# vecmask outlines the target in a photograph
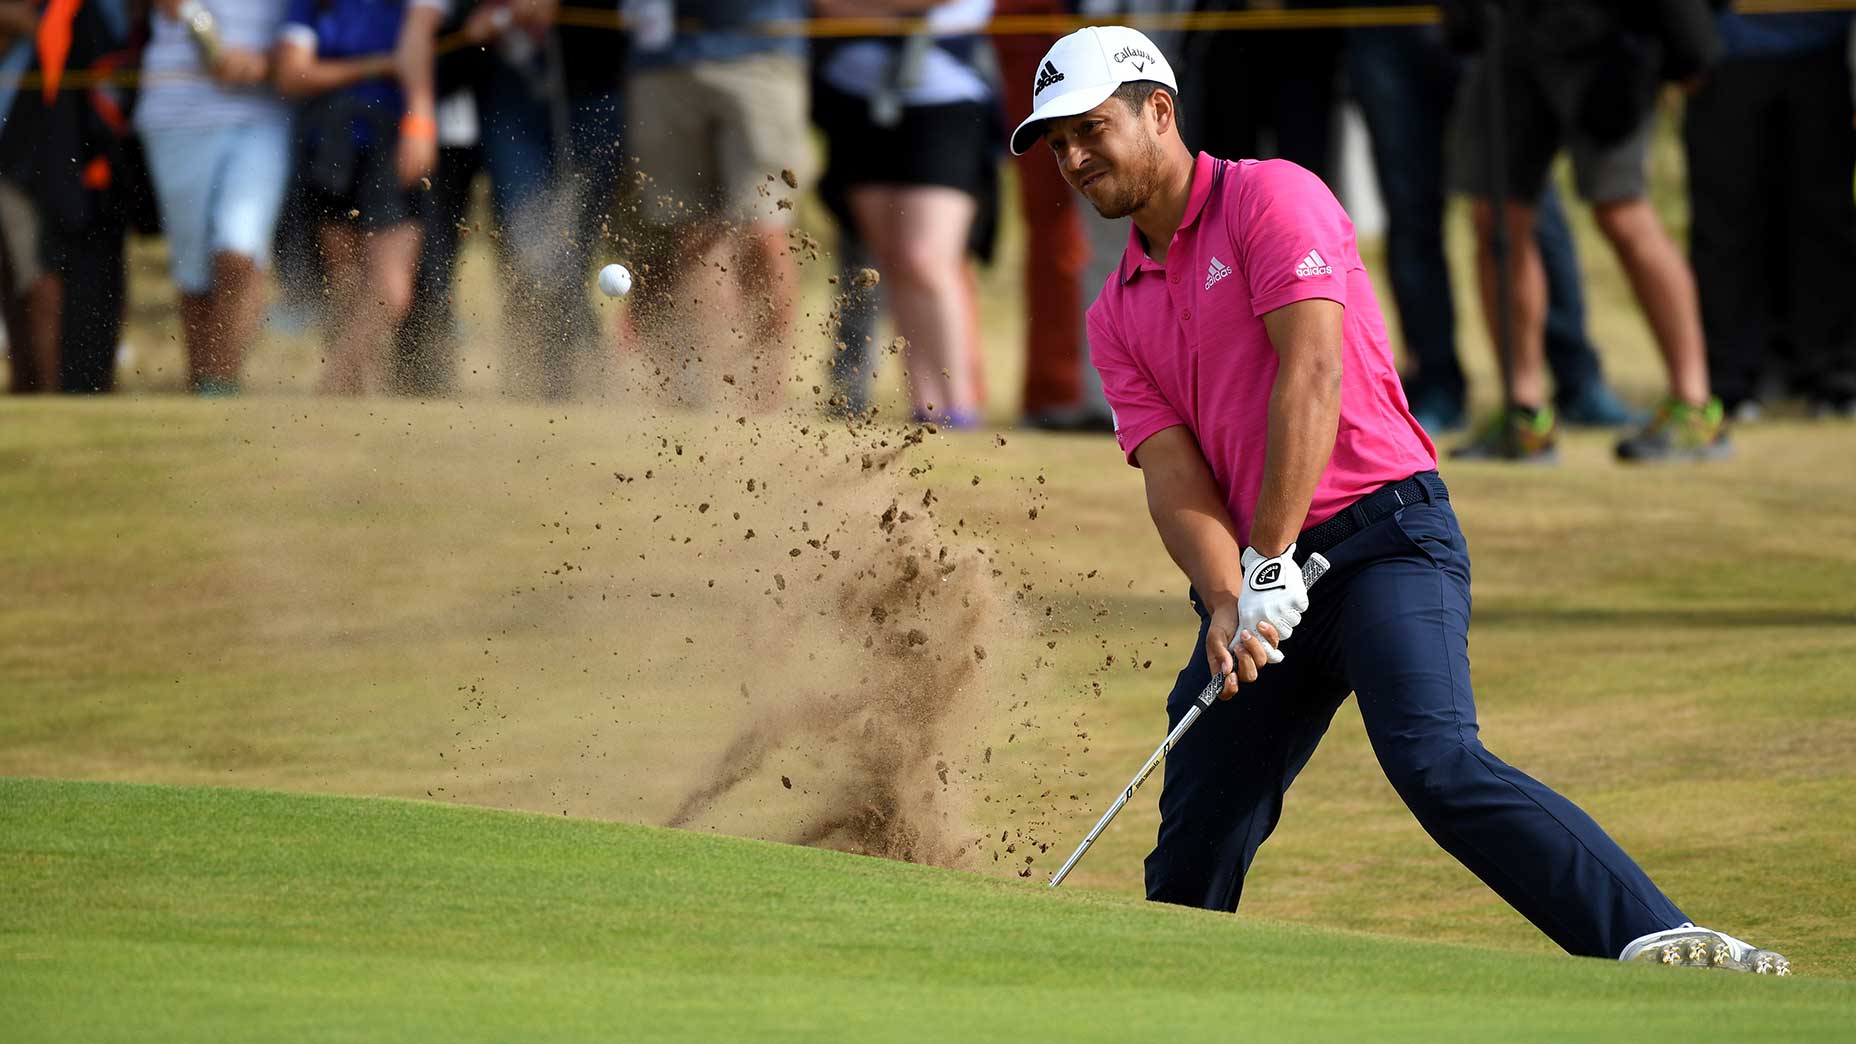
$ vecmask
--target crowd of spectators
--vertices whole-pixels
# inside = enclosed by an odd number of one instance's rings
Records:
[[[1703,452],[1776,397],[1802,397],[1818,413],[1856,415],[1856,160],[1850,12],[1744,15],[1698,0],[1619,5],[1596,0],[1456,0],[1441,22],[1239,31],[1194,27],[1193,12],[1330,7],[1333,3],[1162,0],[0,0],[0,279],[10,380],[14,391],[110,391],[124,310],[126,235],[158,232],[166,241],[192,392],[233,395],[271,302],[274,254],[284,297],[308,302],[323,320],[322,393],[444,395],[457,389],[454,270],[476,183],[486,181],[503,304],[504,391],[520,397],[570,397],[587,359],[610,350],[585,291],[596,265],[622,257],[639,273],[625,338],[683,402],[709,399],[719,372],[763,409],[782,401],[797,329],[794,189],[813,189],[838,227],[837,329],[829,333],[837,409],[867,408],[883,316],[898,333],[913,416],[957,427],[979,424],[985,401],[975,263],[989,260],[1005,213],[1025,225],[1023,423],[1041,428],[1100,430],[1112,423],[1089,362],[1082,312],[1119,258],[1126,232],[1094,215],[1037,153],[1016,160],[1016,206],[1002,205],[1003,130],[1028,112],[1038,60],[1058,33],[987,33],[1001,15],[1163,16],[1150,35],[1175,59],[1187,142],[1222,156],[1284,156],[1338,185],[1338,106],[1352,98],[1368,129],[1414,413],[1436,435],[1465,427],[1467,402],[1443,232],[1450,195],[1472,199],[1482,302],[1504,359],[1504,411],[1459,447],[1461,455],[1527,460],[1550,453],[1556,424],[1624,426],[1644,419],[1611,390],[1586,326],[1579,260],[1549,164],[1569,153],[1577,191],[1621,263],[1667,366],[1668,394],[1622,454],[1657,455],[1656,438]],[[1681,85],[1692,227],[1686,258],[1648,200],[1646,169],[1659,89]],[[905,35],[843,35],[844,18],[910,17]],[[706,366],[691,366],[692,329],[730,330],[705,344]]]

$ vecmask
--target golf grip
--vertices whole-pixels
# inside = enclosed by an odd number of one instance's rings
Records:
[[[1203,712],[1215,702],[1224,685],[1225,674],[1218,674],[1206,686],[1170,732],[1068,859],[1052,876],[1048,887],[1055,888],[1060,884],[1167,754],[1174,747]],[[1310,555],[1302,568],[1305,586],[1311,588],[1329,569],[1329,562],[1317,552]]]

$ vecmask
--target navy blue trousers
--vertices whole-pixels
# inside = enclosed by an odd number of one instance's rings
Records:
[[[1430,502],[1414,504],[1364,528],[1325,553],[1333,567],[1311,592],[1309,610],[1284,646],[1285,661],[1268,667],[1230,701],[1214,704],[1166,759],[1158,840],[1145,865],[1148,899],[1210,909],[1235,911],[1248,865],[1281,817],[1285,793],[1314,750],[1346,695],[1354,692],[1376,758],[1396,791],[1432,838],[1550,938],[1574,955],[1614,958],[1632,939],[1688,920],[1618,845],[1577,806],[1485,749],[1479,738],[1469,670],[1470,565],[1463,535],[1439,482]],[[1201,618],[1199,639],[1167,702],[1169,725],[1176,723],[1211,678],[1204,650],[1207,613],[1195,592],[1192,601]]]

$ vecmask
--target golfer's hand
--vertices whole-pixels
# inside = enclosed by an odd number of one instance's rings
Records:
[[[1206,638],[1207,661],[1214,677],[1222,675],[1225,681],[1218,698],[1230,699],[1242,684],[1256,681],[1261,668],[1281,655],[1274,648],[1278,640],[1274,627],[1266,621],[1260,624],[1257,631],[1244,631],[1237,641],[1232,640],[1237,636],[1238,607],[1236,602],[1227,602],[1213,611]]]
[[[1256,633],[1264,621],[1269,621],[1281,641],[1291,637],[1309,603],[1303,575],[1293,558],[1295,545],[1291,544],[1281,555],[1267,558],[1253,548],[1246,548],[1241,556],[1245,580],[1238,599],[1238,628]],[[1280,662],[1284,654],[1275,650],[1269,662]]]

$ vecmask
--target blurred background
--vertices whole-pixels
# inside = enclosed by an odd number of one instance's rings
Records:
[[[1590,207],[1582,157],[1643,155],[1641,195],[1694,274],[1712,394],[1734,422],[1781,414],[1848,418],[1856,401],[1856,233],[1849,4],[1658,2],[1624,15],[1601,3],[1330,4],[1171,0],[1118,4],[1040,0],[634,0],[606,2],[422,0],[411,4],[213,0],[1,2],[0,195],[7,380],[14,392],[376,395],[553,400],[640,396],[679,407],[737,398],[749,405],[1064,430],[1107,429],[1080,317],[1125,244],[1125,226],[1097,218],[1038,150],[1011,161],[1002,134],[1029,110],[1031,70],[1056,36],[1080,24],[1121,20],[1148,30],[1178,70],[1188,144],[1224,156],[1286,157],[1319,173],[1349,208],[1396,340],[1413,410],[1434,436],[1452,436],[1504,401],[1475,268],[1487,245],[1468,216],[1488,191],[1460,172],[1494,150],[1550,173],[1504,193],[1534,209],[1551,295],[1544,341],[1553,399],[1561,425],[1629,428],[1666,398],[1663,359],[1607,207]],[[620,301],[593,290],[593,273],[609,261],[630,265],[638,290]],[[1493,49],[1506,57],[1500,91],[1479,73]]]

